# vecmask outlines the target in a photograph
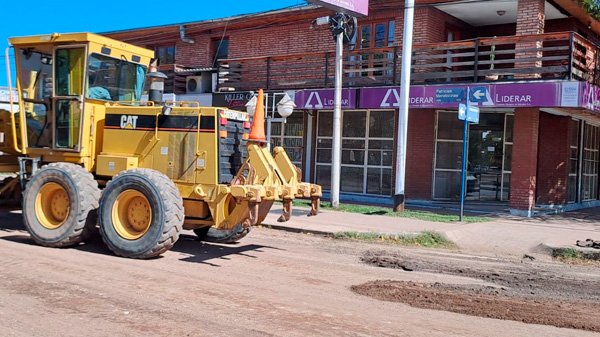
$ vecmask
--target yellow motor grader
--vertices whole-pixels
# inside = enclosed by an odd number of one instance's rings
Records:
[[[98,225],[104,241],[116,255],[134,258],[149,258],[165,252],[175,244],[182,229],[192,230],[204,240],[228,243],[237,241],[247,234],[251,227],[261,223],[275,201],[282,201],[285,210],[279,221],[289,221],[294,198],[312,199],[310,215],[317,214],[321,191],[320,186],[300,181],[299,170],[292,164],[283,148],[275,147],[272,155],[264,140],[264,110],[260,96],[252,125],[248,113],[213,107],[200,107],[196,102],[163,102],[160,82],[153,79],[165,75],[147,71],[155,52],[91,33],[55,34],[8,39],[15,54],[17,99],[6,102],[14,111],[0,110],[0,172],[17,175],[6,179],[0,187],[0,197],[7,199],[18,197],[22,188],[23,220],[34,241],[44,246],[62,247],[80,244]],[[150,81],[148,101],[140,101],[147,77]]]

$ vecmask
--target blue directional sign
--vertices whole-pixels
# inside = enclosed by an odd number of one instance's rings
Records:
[[[478,103],[485,102],[486,100],[487,92],[487,88],[485,87],[475,87],[470,89],[469,101],[471,102]]]
[[[435,94],[435,103],[460,103],[465,101],[465,88],[445,88],[443,89],[436,89]]]
[[[467,120],[468,122],[477,123],[479,122],[479,112],[480,114],[479,108],[474,106],[463,104],[459,104],[458,116],[459,120]]]
[[[478,107],[468,105],[466,111],[466,120],[469,122],[474,123],[478,123],[479,121],[479,117],[480,111]]]
[[[465,104],[459,104],[458,116],[459,120],[464,120],[466,119],[466,115],[467,107]]]

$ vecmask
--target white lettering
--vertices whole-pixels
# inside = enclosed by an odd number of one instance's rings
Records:
[[[505,103],[531,103],[532,99],[531,95],[505,95],[503,96],[496,94],[496,102]]]
[[[122,115],[121,118],[120,123],[120,127],[123,129],[127,128],[128,126],[134,129],[136,129],[138,116],[132,116]]]
[[[137,122],[138,116],[129,116],[128,119],[128,124],[130,124],[134,130],[137,126]]]
[[[387,92],[380,105],[382,108],[394,106],[395,107],[399,107],[400,105],[400,97],[398,91],[395,89],[389,89]],[[393,95],[395,99],[395,102],[389,102],[389,98]]]
[[[410,104],[432,104],[433,102],[433,97],[411,97],[410,100]]]
[[[320,95],[316,92],[311,92],[308,99],[307,100],[305,106],[305,108],[311,108],[320,109],[324,108]],[[311,103],[314,98],[317,101],[314,103],[315,104]]]

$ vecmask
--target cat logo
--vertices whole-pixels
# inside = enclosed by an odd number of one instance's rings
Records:
[[[123,129],[133,129],[135,130],[137,126],[137,122],[138,116],[132,116],[122,115],[121,117],[120,124],[120,128]]]

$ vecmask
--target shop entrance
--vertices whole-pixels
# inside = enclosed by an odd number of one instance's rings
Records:
[[[512,135],[513,115],[502,113],[481,113],[479,124],[470,124],[468,134],[468,159],[466,183],[466,200],[489,201],[503,201],[508,200],[510,187],[510,172],[512,153]],[[437,120],[436,145],[436,154],[433,199],[460,199],[462,158],[462,146],[463,122],[458,120],[456,112],[439,111]]]
[[[504,114],[481,114],[480,122],[470,126],[469,135],[468,151],[467,182],[467,199],[476,200],[501,200],[502,176],[504,152]]]

